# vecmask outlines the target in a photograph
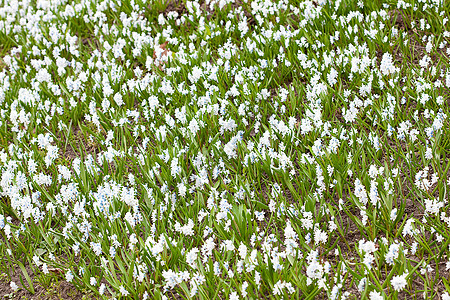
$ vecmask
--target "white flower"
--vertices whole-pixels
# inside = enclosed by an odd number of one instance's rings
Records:
[[[92,249],[97,256],[99,256],[102,252],[101,244],[100,243],[96,243],[92,242],[90,244]]]
[[[402,274],[404,275],[398,275],[394,276],[391,280],[391,283],[393,287],[396,291],[400,291],[404,289],[406,287],[407,283],[406,279],[407,273]]]
[[[284,232],[285,238],[286,239],[295,239],[297,238],[297,234],[296,233],[292,227],[290,222],[287,222],[287,224]]]
[[[365,285],[366,287],[367,278],[365,277],[361,279],[358,285],[358,290],[359,292],[363,292]]]
[[[10,284],[11,289],[15,292],[16,291],[17,291],[19,287],[17,285],[14,281],[11,281]]]
[[[211,238],[208,238],[201,248],[203,258],[204,263],[212,253],[212,251],[215,247],[215,245],[214,238],[210,237]]]
[[[380,70],[383,75],[389,75],[398,71],[398,68],[395,67],[392,60],[392,55],[388,53],[384,53],[382,59],[380,67]]]
[[[198,248],[192,248],[186,255],[186,263],[188,263],[190,267],[195,268],[197,268],[195,261],[197,260],[197,256],[199,251]]]
[[[71,271],[69,269],[66,274],[66,279],[69,283],[70,282],[72,281],[74,277]]]
[[[247,248],[241,241],[241,243],[238,249],[239,254],[241,257],[241,259],[245,259],[247,255]]]
[[[125,297],[129,295],[129,292],[122,286],[120,286],[119,291],[121,294],[121,295]]]
[[[381,295],[382,294],[376,291],[371,291],[369,295],[370,300],[383,300],[383,296]]]
[[[244,17],[241,22],[238,23],[238,28],[241,33],[241,36],[244,36],[248,31],[247,19],[244,15]]]
[[[331,68],[330,72],[327,76],[328,84],[331,86],[333,86],[337,83],[337,79],[338,73],[334,68]]]
[[[248,284],[249,283],[245,282],[242,284],[241,292],[243,297],[246,297],[247,295],[246,288],[247,290]]]
[[[274,285],[273,292],[274,295],[282,295],[283,293],[283,289],[286,288],[288,293],[291,294],[295,292],[295,290],[292,285],[291,283],[280,280]]]
[[[48,274],[49,273],[48,266],[46,263],[43,263],[42,267],[43,271],[44,274]]]
[[[99,288],[99,294],[102,295],[104,294],[105,290],[106,287],[104,283],[102,283]]]
[[[48,151],[46,156],[44,160],[46,167],[49,167],[56,158],[58,158],[58,152],[59,150],[57,146],[48,145],[47,147],[47,151]]]
[[[222,243],[221,247],[227,251],[234,251],[235,247],[233,243],[233,241],[229,240],[224,240]]]
[[[282,281],[278,281],[274,286],[273,290],[273,294],[276,295],[280,295],[282,294],[282,290],[284,286],[283,282]]]
[[[359,249],[365,252],[366,253],[373,253],[377,250],[376,245],[374,242],[370,241],[365,242],[362,240],[360,240],[359,243]]]
[[[194,223],[192,219],[189,219],[188,224],[187,224],[183,226],[178,222],[176,222],[175,227],[175,231],[183,233],[185,235],[190,236],[194,235],[194,229],[193,231],[194,226]]]
[[[90,283],[93,287],[94,286],[97,284],[97,281],[95,277],[90,277]]]
[[[432,149],[429,147],[426,148],[425,157],[427,159],[431,159],[433,156]]]
[[[178,192],[180,197],[184,197],[186,194],[187,189],[184,183],[182,182],[180,182],[177,186],[178,188]]]
[[[238,296],[237,292],[232,292],[229,299],[232,300],[239,300],[239,296]]]
[[[199,67],[195,66],[192,71],[192,73],[188,75],[188,79],[193,83],[195,83],[200,79],[203,74],[203,72]]]
[[[374,179],[376,178],[378,174],[378,170],[375,165],[371,165],[369,168],[369,172],[368,173],[371,178]]]
[[[197,132],[200,128],[198,123],[196,119],[195,118],[191,120],[188,127],[192,134],[195,135],[196,135]]]

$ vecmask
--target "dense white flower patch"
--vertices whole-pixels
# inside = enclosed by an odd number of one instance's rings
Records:
[[[227,0],[173,2],[66,0],[13,1],[0,4],[0,219],[2,271],[9,273],[15,265],[29,264],[36,282],[57,276],[81,290],[89,290],[97,297],[148,299],[187,298],[303,298],[321,296],[333,299],[403,297],[448,298],[449,237],[448,195],[450,159],[449,113],[450,57],[449,5],[443,1],[393,1],[379,4],[374,1],[243,1]],[[34,291],[33,287],[9,281],[13,293],[22,287]]]

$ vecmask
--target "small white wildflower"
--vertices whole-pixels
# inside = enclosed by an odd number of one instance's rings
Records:
[[[120,286],[119,291],[120,292],[122,296],[126,297],[130,294],[129,293],[123,286]]]
[[[105,290],[106,287],[104,283],[102,283],[99,288],[99,294],[102,295],[104,294]]]
[[[72,281],[74,277],[71,271],[69,269],[66,274],[66,276],[65,276],[67,281],[70,282]]]
[[[369,295],[369,299],[372,300],[383,300],[383,297],[380,292],[375,291],[371,291]]]
[[[230,298],[228,299],[233,300],[239,300],[239,296],[238,296],[237,292],[233,292],[230,294]]]
[[[407,283],[406,279],[407,273],[402,274],[404,275],[398,275],[394,276],[391,280],[391,283],[393,287],[396,291],[400,291],[404,289],[406,287]]]

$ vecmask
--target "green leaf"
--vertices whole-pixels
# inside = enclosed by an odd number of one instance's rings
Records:
[[[46,250],[41,248],[37,248],[35,251],[35,254],[39,256],[41,256],[46,253]]]
[[[28,288],[24,285],[25,288],[33,294],[35,294],[35,290],[34,289],[32,280],[28,274],[23,264],[19,261],[17,263],[19,266],[28,283],[29,287]]]

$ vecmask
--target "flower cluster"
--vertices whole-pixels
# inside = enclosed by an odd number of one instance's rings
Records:
[[[101,298],[167,299],[172,297],[245,299],[314,297],[320,293],[332,299],[359,298],[381,299],[407,292],[412,296],[419,289],[427,297],[448,298],[443,281],[432,276],[450,274],[441,267],[447,258],[450,220],[448,196],[450,139],[448,135],[450,71],[446,58],[450,55],[449,7],[442,1],[393,1],[384,3],[357,1],[218,0],[173,2],[117,1],[10,0],[0,7],[0,235],[0,270],[8,272],[6,265],[29,263],[42,274],[34,277],[47,285],[57,272],[68,282]],[[9,281],[11,291],[33,287]]]

